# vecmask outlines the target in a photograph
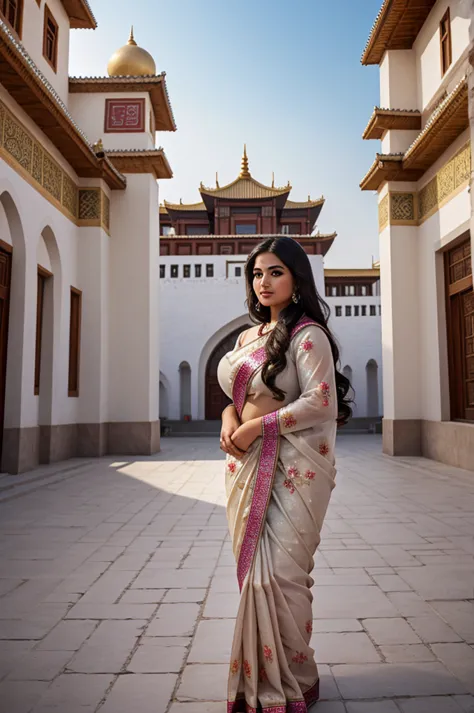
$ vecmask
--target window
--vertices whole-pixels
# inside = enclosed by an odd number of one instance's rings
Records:
[[[358,305],[354,306],[354,316],[359,316],[360,309]]]
[[[160,265],[160,278],[165,278],[166,274],[166,269],[165,271],[166,266],[164,265]]]
[[[344,294],[345,296],[349,296],[350,292],[349,294],[349,287],[350,286],[346,285],[344,287]]]
[[[21,32],[23,8],[23,0],[0,0],[0,12],[2,16],[8,24],[17,34],[21,39]]]
[[[173,230],[172,226],[162,226],[162,235],[165,236],[171,235]]]
[[[171,277],[173,278],[177,278],[178,276],[178,265],[171,265]]]
[[[370,316],[376,316],[376,306],[374,305],[370,305]]]
[[[379,315],[381,315],[381,305],[379,305]]]
[[[201,276],[201,266],[200,264],[196,264],[195,267],[195,276],[196,278],[200,278]]]
[[[235,267],[235,276],[237,277],[241,277],[242,271],[242,269],[239,265],[238,267]]]
[[[257,232],[257,228],[256,224],[248,223],[243,224],[239,223],[235,227],[235,232],[237,235],[256,234]]]
[[[335,314],[337,318],[338,317],[342,316],[342,307],[340,306],[336,306],[335,310]]]
[[[366,285],[362,285],[361,288],[361,295],[363,296],[367,296],[367,287]]]
[[[352,316],[352,307],[350,306],[346,306],[345,309],[345,316]]]
[[[289,235],[290,231],[289,228],[291,227],[287,224],[281,226],[281,234],[285,235]]]
[[[367,314],[367,309],[365,305],[364,305],[362,306],[361,307],[361,316],[366,316]]]
[[[44,20],[43,47],[43,55],[56,73],[57,70],[58,35],[58,25],[47,5],[45,5]]]
[[[79,395],[79,373],[80,351],[81,315],[82,299],[82,295],[81,291],[71,287],[70,300],[70,328],[69,351],[69,366],[68,389],[68,395],[76,397]]]
[[[205,225],[199,226],[187,225],[185,231],[186,235],[190,236],[191,235],[207,235],[209,234],[209,230],[208,226],[203,226]]]
[[[183,268],[183,277],[186,278],[190,278],[191,274],[191,266],[189,265],[184,265]]]
[[[445,74],[452,62],[452,51],[451,32],[450,13],[449,6],[440,23],[440,41],[441,63],[441,68],[442,76]]]
[[[331,296],[337,296],[337,286],[332,286],[331,289]]]
[[[213,264],[206,264],[206,277],[213,277],[214,275],[214,268]]]
[[[37,303],[36,326],[35,366],[34,387],[34,394],[39,395],[40,383],[41,355],[44,305],[44,297],[46,281],[51,274],[39,267],[38,269],[37,286]]]

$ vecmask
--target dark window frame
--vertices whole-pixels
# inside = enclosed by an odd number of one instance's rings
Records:
[[[80,386],[80,359],[81,337],[82,307],[82,291],[71,286],[70,291],[70,318],[69,341],[69,357],[68,380],[68,397],[78,397]]]
[[[24,0],[0,0],[0,15],[11,29],[18,37],[20,39],[22,39],[23,11]],[[12,23],[9,18],[11,9],[14,13],[14,19]]]
[[[162,264],[160,266],[160,278],[162,279],[166,277],[166,265]]]
[[[445,75],[452,63],[452,40],[451,31],[450,8],[448,7],[440,22],[439,28],[440,34],[440,46],[441,68],[441,76]]]
[[[176,264],[172,264],[170,267],[170,277],[175,279],[179,277],[179,266]]]
[[[47,4],[45,4],[44,13],[43,42],[43,56],[56,74],[57,71],[58,46],[59,30],[59,26]],[[52,35],[48,35],[48,29],[52,29],[53,30]],[[49,45],[49,41],[51,41],[51,48]]]
[[[36,319],[35,354],[34,395],[39,395],[40,391],[40,383],[41,361],[43,329],[44,315],[44,299],[47,280],[52,277],[52,273],[38,265],[37,280],[37,296]]]
[[[214,264],[206,264],[206,277],[214,277]]]
[[[338,317],[342,316],[342,306],[336,306],[335,309],[335,316]]]
[[[196,278],[200,278],[202,275],[202,265],[200,264],[195,264],[195,276]]]
[[[187,264],[183,265],[183,277],[186,278],[190,278],[191,276],[191,266],[190,264]]]

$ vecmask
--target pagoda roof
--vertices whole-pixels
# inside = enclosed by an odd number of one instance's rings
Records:
[[[205,187],[201,181],[200,192],[206,205],[206,197],[219,198],[229,200],[257,200],[282,197],[287,196],[291,190],[291,186],[288,181],[288,186],[277,188],[273,185],[267,186],[259,182],[251,176],[249,169],[246,147],[244,144],[244,150],[241,165],[241,170],[239,176],[232,182],[222,187],[219,186],[218,181],[215,188]]]
[[[12,97],[50,140],[80,177],[103,178],[112,189],[125,189],[126,181],[102,151],[97,154],[84,133],[74,120],[61,98],[31,58],[22,44],[15,37],[6,23],[0,19],[0,74],[2,84]]]
[[[90,77],[69,77],[69,93],[109,93],[114,92],[118,93],[145,92],[149,93],[155,120],[156,131],[176,131],[176,125],[166,85],[166,73],[162,71],[161,75],[134,76]]]
[[[201,184],[200,189],[200,194],[227,199],[244,199],[249,200],[278,197],[279,196],[288,195],[291,189],[290,185],[280,188],[276,188],[272,186],[267,186],[259,182],[252,177],[245,177],[239,176],[237,179],[223,187],[209,188]]]
[[[423,129],[405,153],[395,154],[376,154],[376,159],[360,184],[361,190],[377,190],[384,181],[418,181],[425,172],[437,160],[459,135],[469,127],[467,78],[463,77],[453,90],[441,103],[433,113]]]
[[[205,203],[201,201],[196,203],[188,204],[181,203],[176,204],[169,202],[168,203],[165,199],[164,203],[165,213],[169,210],[174,211],[199,211],[205,212],[207,211]]]
[[[62,0],[62,3],[67,14],[70,20],[70,27],[76,29],[82,28],[91,29],[95,29],[97,26],[97,22],[94,16],[88,0]]]
[[[312,201],[309,197],[307,201],[293,201],[288,198],[285,204],[284,207],[285,210],[290,209],[312,208],[324,205],[325,200],[323,196],[320,198]]]
[[[374,64],[379,64],[387,50],[397,50],[410,49],[437,0],[384,0],[373,26],[360,62],[365,65]]]

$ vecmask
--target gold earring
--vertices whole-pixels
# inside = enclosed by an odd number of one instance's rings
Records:
[[[292,295],[292,300],[296,305],[299,301],[299,295],[297,295],[295,291],[294,291]]]

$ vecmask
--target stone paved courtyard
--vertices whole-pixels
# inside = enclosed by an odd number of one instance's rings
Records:
[[[0,476],[0,713],[223,713],[231,638],[238,597],[233,559],[227,533],[223,489],[223,457],[214,438],[164,439],[162,453],[151,458],[68,462],[21,476]],[[338,476],[315,569],[313,644],[320,667],[322,700],[315,707],[316,713],[456,713],[474,711],[474,474],[417,458],[390,459],[382,456],[379,436],[343,436],[339,440]]]

